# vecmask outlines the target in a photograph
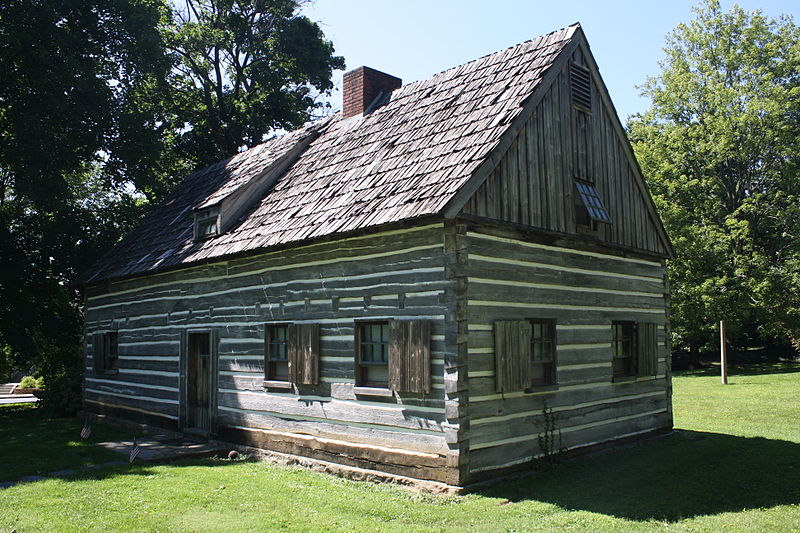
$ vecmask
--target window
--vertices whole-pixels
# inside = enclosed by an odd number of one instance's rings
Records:
[[[398,392],[431,393],[430,348],[431,334],[430,322],[418,320],[383,320],[359,322],[355,323],[355,355],[356,385],[361,387],[382,388]]]
[[[635,377],[654,377],[657,373],[658,342],[657,337],[658,325],[654,323],[643,323],[618,321],[612,323],[612,365],[614,378]]]
[[[362,386],[388,388],[389,368],[389,356],[390,324],[388,320],[378,322],[364,322],[356,324],[357,344],[356,348],[357,356],[357,367],[356,384]]]
[[[201,240],[220,234],[219,223],[219,209],[215,207],[202,209],[194,213],[195,228],[194,231],[195,240]]]
[[[289,324],[281,324],[279,325],[268,325],[266,329],[265,346],[266,354],[265,379],[277,381],[289,381]]]
[[[319,350],[320,329],[319,324],[267,324],[265,328],[264,351],[265,362],[264,367],[264,385],[270,387],[287,388],[289,383],[309,385],[317,385],[319,381]],[[282,382],[288,385],[283,387]]]
[[[106,373],[116,373],[118,370],[118,336],[117,332],[109,332],[105,333],[99,333],[94,335],[93,350],[93,366],[95,373],[99,374]]]
[[[594,185],[586,181],[575,179],[576,193],[576,208],[575,213],[577,226],[597,231],[598,227],[597,224],[602,223],[611,224],[611,219]]]
[[[494,324],[495,342],[495,369],[496,391],[507,392],[529,389],[556,384],[556,352],[555,321],[548,319],[532,319],[519,321],[499,321]]]
[[[614,378],[635,376],[635,323],[633,322],[620,322],[612,322],[612,366]]]
[[[532,330],[531,337],[531,350],[530,354],[531,364],[531,383],[533,386],[542,385],[552,385],[556,383],[555,374],[555,354],[556,350],[555,333],[555,320],[541,320],[535,319],[530,321]]]

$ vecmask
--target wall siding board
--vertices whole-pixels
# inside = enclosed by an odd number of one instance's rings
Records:
[[[614,126],[613,110],[604,106],[597,83],[592,83],[592,113],[587,114],[571,106],[569,68],[567,64],[529,118],[525,127],[494,170],[462,209],[464,214],[530,226],[561,234],[576,234],[573,215],[574,207],[573,178],[581,178],[593,182],[612,220],[611,224],[601,224],[596,236],[600,241],[626,248],[664,256],[669,253],[636,183],[638,170],[629,165],[625,147]],[[519,165],[519,154],[525,154],[527,164]],[[572,59],[580,62],[580,53],[576,50]],[[528,143],[527,136],[535,136],[538,142]],[[517,206],[527,206],[528,213],[523,214]],[[535,190],[542,201],[533,198]]]

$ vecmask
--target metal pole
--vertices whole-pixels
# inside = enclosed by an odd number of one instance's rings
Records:
[[[720,320],[720,341],[721,383],[726,384],[728,383],[727,374],[727,358],[726,339],[725,322]]]

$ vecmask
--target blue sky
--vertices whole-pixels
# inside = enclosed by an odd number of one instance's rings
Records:
[[[402,78],[404,83],[426,78],[435,73],[577,22],[581,23],[623,123],[628,115],[646,110],[649,101],[639,95],[638,85],[659,72],[658,62],[663,56],[664,37],[680,22],[687,22],[694,17],[691,7],[698,2],[679,0],[648,1],[602,0],[521,1],[501,0],[412,0],[400,1],[378,0],[317,0],[303,12],[319,23],[327,37],[333,41],[337,54],[345,56],[348,70],[365,65]],[[748,10],[761,9],[767,16],[776,17],[782,13],[794,16],[796,23],[800,14],[800,2],[772,0],[753,1],[741,0],[738,4]],[[331,102],[340,108],[341,92],[336,92]],[[723,0],[722,5],[727,11],[735,2]],[[337,87],[341,87],[341,71],[335,77]]]

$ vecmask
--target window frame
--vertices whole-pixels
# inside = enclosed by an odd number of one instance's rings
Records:
[[[119,344],[117,331],[105,331],[95,333],[93,339],[93,360],[92,369],[96,375],[114,375],[118,373],[119,369]]]
[[[392,339],[391,331],[392,323],[392,319],[368,319],[354,321],[354,356],[355,386],[358,387],[390,390],[389,379],[389,355]],[[386,328],[386,341],[377,343],[369,341],[368,344],[373,345],[378,344],[385,347],[385,362],[374,362],[366,363],[362,362],[363,349],[365,344],[364,337],[364,328],[374,325],[379,325]],[[370,380],[368,375],[370,367],[375,368],[386,368],[386,381],[376,381]],[[383,336],[383,329],[380,334]]]
[[[199,241],[211,238],[221,234],[220,221],[220,211],[218,207],[210,207],[198,210],[194,212],[194,240]],[[203,227],[208,225],[212,220],[214,223],[214,230],[210,232],[208,231],[201,231]]]
[[[103,344],[104,348],[104,373],[111,374],[117,373],[119,368],[119,350],[118,331],[110,331],[104,334]]]
[[[291,323],[282,322],[280,323],[271,323],[265,324],[264,344],[265,358],[264,379],[265,383],[272,382],[291,384],[291,374],[289,366],[291,338]],[[285,350],[285,359],[279,360],[273,360],[270,348],[274,345],[283,345]],[[274,336],[273,332],[279,328],[285,328],[285,338],[282,342],[278,343],[273,342]],[[286,373],[285,377],[278,377],[277,366],[278,363],[286,363]]]
[[[590,179],[582,177],[573,177],[575,199],[574,204],[576,232],[596,236],[601,224],[611,225],[612,223],[610,215],[597,190],[596,186]],[[587,198],[595,199],[597,205],[587,205]],[[588,193],[581,190],[581,186],[590,189]],[[598,212],[593,214],[592,210]]]
[[[637,337],[637,322],[633,321],[612,321],[611,349],[612,363],[612,378],[614,381],[635,379],[637,376],[637,360],[638,356]],[[626,360],[624,371],[618,370],[616,360]],[[623,356],[616,355],[620,352],[627,353]],[[625,334],[627,328],[629,335]],[[617,334],[621,331],[621,335]]]
[[[533,318],[529,318],[528,321],[531,325],[531,333],[530,352],[529,356],[530,364],[531,389],[538,389],[557,386],[557,348],[556,319]],[[534,358],[534,344],[545,346],[549,345],[549,359],[546,361],[536,361]],[[541,373],[545,376],[541,380],[537,380],[534,370],[538,364],[543,366],[544,371]],[[543,327],[541,338],[537,338],[535,334],[537,324]]]

